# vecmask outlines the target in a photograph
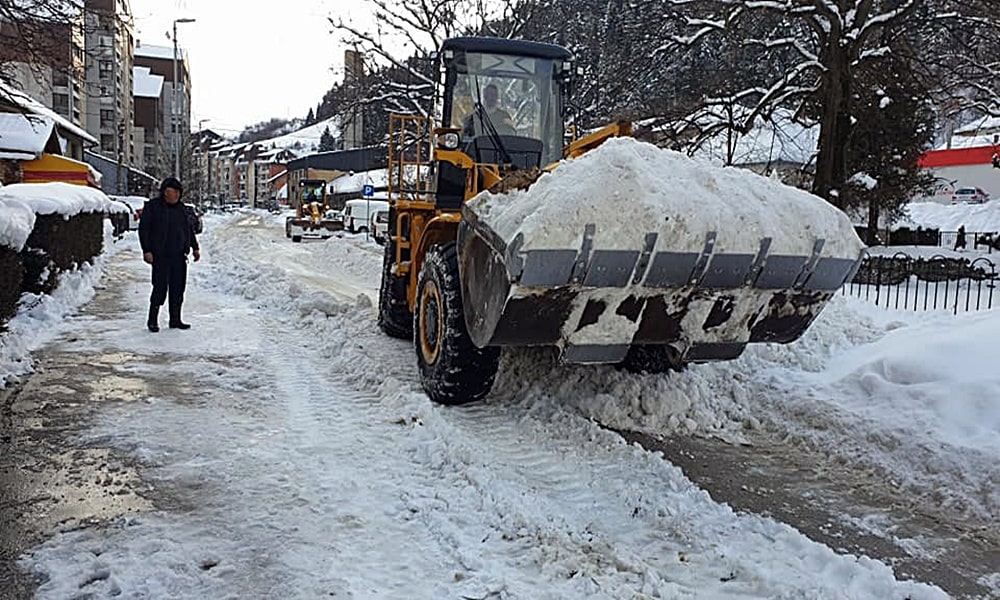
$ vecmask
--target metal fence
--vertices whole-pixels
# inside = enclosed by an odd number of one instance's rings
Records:
[[[901,310],[948,310],[956,313],[990,309],[1000,304],[1000,297],[994,298],[999,281],[995,263],[988,257],[982,256],[974,259],[954,258],[937,255],[928,258],[911,256],[902,252],[891,255],[866,255],[854,279],[842,289],[845,294],[866,299],[886,308]]]

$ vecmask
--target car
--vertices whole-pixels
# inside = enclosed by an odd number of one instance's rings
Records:
[[[116,196],[112,195],[110,199],[126,204],[130,209],[131,217],[129,223],[129,230],[137,230],[141,216],[145,203],[148,199],[143,197],[135,196]]]
[[[195,234],[201,234],[203,231],[202,211],[195,205],[185,203],[184,206],[188,220]]]
[[[371,221],[371,231],[376,242],[380,244],[384,244],[388,236],[389,222],[389,211],[379,209],[373,215]]]
[[[962,187],[956,189],[952,195],[952,203],[955,204],[961,202],[973,204],[981,204],[989,201],[990,197],[989,193],[977,187]]]

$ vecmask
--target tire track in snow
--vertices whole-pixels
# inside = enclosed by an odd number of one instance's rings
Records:
[[[408,425],[406,445],[411,460],[436,487],[427,488],[422,478],[406,482],[415,486],[404,498],[407,507],[435,536],[460,553],[462,564],[491,575],[485,582],[489,591],[529,597],[539,577],[569,593],[611,597],[647,593],[688,596],[766,595],[796,597],[803,591],[824,595],[818,572],[852,572],[853,579],[890,590],[909,587],[893,582],[887,568],[867,562],[860,568],[852,557],[837,557],[827,548],[807,542],[787,526],[754,516],[736,516],[685,480],[676,468],[645,452],[625,445],[620,438],[544,399],[512,406],[504,399],[470,409],[450,409],[433,406],[416,389],[415,371],[400,365],[413,365],[411,348],[375,333],[369,310],[342,307],[318,319],[314,315],[296,322],[302,332],[327,342],[321,346],[331,367],[347,377],[355,388],[377,393],[379,401],[399,412],[401,421]],[[775,543],[785,549],[786,563],[775,574],[766,562],[773,559]],[[295,312],[294,300],[277,306]]]

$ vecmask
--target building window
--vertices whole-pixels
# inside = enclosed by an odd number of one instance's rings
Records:
[[[114,153],[115,149],[115,136],[111,134],[102,134],[100,140],[101,138],[101,147],[103,152],[108,153]]]
[[[115,119],[115,114],[113,110],[107,109],[101,109],[100,112],[100,123],[101,127],[108,127],[113,126]]]
[[[113,66],[112,61],[104,60],[99,61],[99,74],[100,78],[105,79],[110,78],[112,74],[113,70]]]
[[[67,72],[63,70],[59,69],[54,69],[52,73],[53,85],[56,86],[65,87],[69,85],[69,78]]]
[[[68,116],[69,114],[69,94],[53,93],[52,97],[53,109],[60,114]]]

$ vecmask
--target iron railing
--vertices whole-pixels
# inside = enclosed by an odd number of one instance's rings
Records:
[[[991,309],[1000,302],[994,299],[998,281],[996,265],[990,258],[983,256],[973,259],[946,257],[937,254],[929,258],[911,256],[903,252],[898,252],[890,256],[866,254],[856,275],[842,290],[845,294],[866,299],[879,306],[901,310],[948,310],[954,313]]]

